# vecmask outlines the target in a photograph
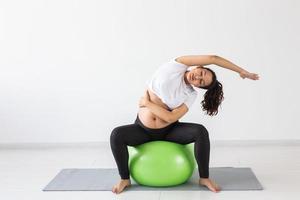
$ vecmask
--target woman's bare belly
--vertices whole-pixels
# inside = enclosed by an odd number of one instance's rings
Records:
[[[165,121],[161,119],[155,115],[146,107],[140,107],[138,112],[138,116],[143,125],[149,128],[156,129],[162,128],[167,126],[171,123]],[[159,97],[148,89],[149,94],[151,102],[152,102],[159,105],[164,108],[169,109],[167,105],[163,103]]]

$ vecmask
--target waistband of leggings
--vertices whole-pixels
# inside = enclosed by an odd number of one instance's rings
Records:
[[[152,133],[162,133],[168,130],[174,126],[178,121],[177,119],[177,121],[172,123],[165,127],[156,129],[146,127],[140,120],[138,116],[138,113],[136,118],[135,123],[139,124],[142,128]]]

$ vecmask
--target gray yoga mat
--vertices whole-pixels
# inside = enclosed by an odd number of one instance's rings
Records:
[[[62,169],[54,178],[42,191],[111,191],[112,188],[120,179],[117,168],[99,168],[77,169]],[[250,168],[219,167],[212,167],[210,170],[210,178],[216,182],[221,188],[221,190],[263,190],[262,186]],[[200,190],[209,190],[207,187],[198,185],[199,176],[197,167],[195,169],[192,176],[186,183],[177,186],[167,187],[153,187],[138,185],[131,177],[131,186],[126,188],[127,191],[168,191],[173,190],[186,191],[191,190],[195,191]]]

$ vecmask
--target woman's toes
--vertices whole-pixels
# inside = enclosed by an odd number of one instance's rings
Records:
[[[118,194],[118,186],[114,186],[113,191],[114,193]]]
[[[215,188],[216,192],[220,191],[220,187],[217,185],[215,185]]]
[[[112,192],[116,193],[117,194],[121,193],[125,188],[126,187],[130,186],[132,184],[125,182],[121,182],[123,181],[120,182],[113,187]]]
[[[116,187],[114,186],[112,190],[113,193],[116,193]]]
[[[216,192],[216,189],[214,187],[210,186],[208,187],[212,190],[210,191]]]

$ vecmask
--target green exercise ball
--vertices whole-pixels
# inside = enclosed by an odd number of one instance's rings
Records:
[[[192,143],[188,145],[184,145],[172,142],[164,141],[153,141],[142,144],[133,147],[128,145],[129,157],[129,164],[130,174],[134,181],[141,185],[162,187],[163,186],[173,186],[181,184],[187,181],[192,175],[195,168],[195,162]]]

